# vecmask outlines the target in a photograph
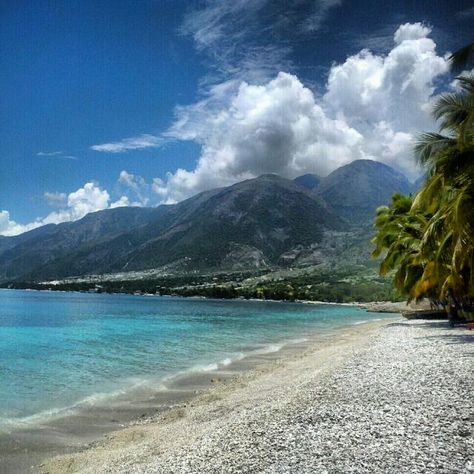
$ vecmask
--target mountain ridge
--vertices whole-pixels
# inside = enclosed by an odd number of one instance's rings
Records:
[[[354,226],[353,216],[358,215],[368,226],[376,206],[387,202],[392,192],[405,191],[408,180],[390,167],[374,162],[354,162],[324,178],[307,175],[291,180],[270,174],[264,175],[225,187],[203,192],[174,205],[161,205],[155,208],[124,207],[90,213],[78,221],[43,227],[17,236],[0,239],[0,281],[18,280],[33,281],[53,279],[82,275],[142,270],[165,267],[182,271],[195,271],[246,268],[262,268],[323,260],[326,246],[330,252],[327,236],[347,231]],[[378,186],[374,199],[365,202],[371,194],[370,186]],[[350,195],[356,195],[351,207]],[[361,177],[359,181],[353,179],[354,175]],[[383,182],[377,183],[378,176]]]

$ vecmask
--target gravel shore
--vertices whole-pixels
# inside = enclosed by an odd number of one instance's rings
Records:
[[[178,407],[157,419],[149,420],[108,436],[106,441],[77,454],[50,459],[40,468],[43,473],[251,473],[474,473],[474,332],[461,328],[449,328],[446,322],[400,321],[391,323],[381,322],[352,327],[324,344],[280,361],[260,367],[229,384],[222,384],[189,404]]]

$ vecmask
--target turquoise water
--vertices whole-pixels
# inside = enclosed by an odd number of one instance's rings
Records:
[[[84,405],[142,384],[158,388],[166,383],[166,378],[182,372],[215,369],[254,353],[276,351],[285,344],[302,339],[315,332],[325,334],[347,325],[381,317],[353,307],[274,302],[234,301],[115,295],[5,290],[0,292],[0,430],[24,423],[37,417],[47,416],[71,407]]]

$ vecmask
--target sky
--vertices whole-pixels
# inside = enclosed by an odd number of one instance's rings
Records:
[[[413,180],[420,174],[411,151],[417,132],[436,129],[429,110],[437,95],[456,86],[446,60],[449,53],[473,40],[474,7],[471,0],[405,1],[390,2],[359,0],[68,0],[17,0],[0,2],[0,235],[15,235],[45,224],[76,220],[93,211],[120,206],[150,206],[177,202],[201,191],[227,185],[265,173],[276,173],[289,178],[308,173],[323,175],[356,159],[374,159],[391,165]]]

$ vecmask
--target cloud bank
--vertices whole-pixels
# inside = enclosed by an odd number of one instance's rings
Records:
[[[178,201],[199,191],[232,183],[264,173],[276,173],[289,177],[309,172],[325,175],[342,165],[361,158],[379,160],[400,170],[413,179],[418,173],[413,159],[412,142],[417,132],[434,128],[430,113],[437,79],[448,70],[447,58],[437,55],[435,42],[429,37],[431,29],[420,23],[402,25],[395,31],[393,48],[387,55],[376,55],[365,49],[347,58],[345,62],[331,67],[323,96],[318,97],[293,74],[280,72],[273,79],[258,85],[233,79],[211,87],[205,99],[189,106],[177,108],[175,122],[165,135],[172,139],[194,141],[201,145],[202,151],[194,170],[179,169],[154,185],[154,189],[166,203]]]

